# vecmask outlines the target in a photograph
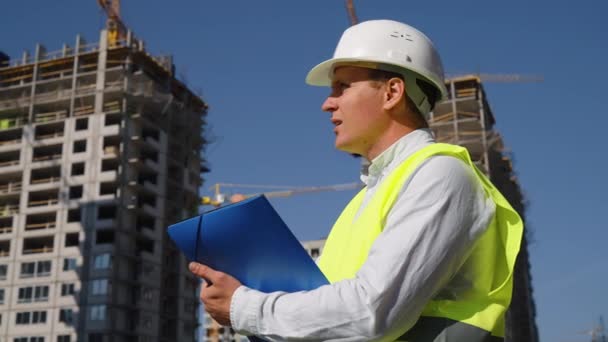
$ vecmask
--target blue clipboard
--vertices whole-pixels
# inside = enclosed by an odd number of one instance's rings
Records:
[[[222,207],[172,225],[168,229],[168,234],[189,260],[196,261],[233,276],[246,286],[264,292],[284,291],[293,292],[314,289],[329,283],[316,264],[264,196],[260,195],[240,202]]]

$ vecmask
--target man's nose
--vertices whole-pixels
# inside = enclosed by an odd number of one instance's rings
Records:
[[[337,101],[335,97],[329,96],[324,102],[322,105],[322,110],[328,112],[334,112],[336,109],[337,111]]]

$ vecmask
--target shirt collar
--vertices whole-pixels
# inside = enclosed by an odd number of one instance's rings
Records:
[[[402,162],[413,153],[423,147],[434,142],[432,131],[427,128],[413,131],[402,137],[385,150],[375,158],[371,162],[367,168],[361,175],[361,181],[368,186],[373,186],[384,173],[390,171]]]

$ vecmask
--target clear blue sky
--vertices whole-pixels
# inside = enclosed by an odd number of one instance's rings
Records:
[[[574,342],[591,340],[579,332],[590,329],[600,314],[608,314],[608,225],[600,213],[608,209],[608,191],[605,130],[608,123],[606,105],[607,60],[608,8],[607,1],[456,1],[435,2],[392,0],[355,0],[360,20],[385,18],[403,21],[421,29],[435,41],[448,72],[472,72],[542,74],[544,83],[487,84],[486,90],[504,141],[515,157],[514,165],[529,204],[527,218],[534,242],[530,245],[533,281],[541,339],[546,342]],[[123,0],[124,21],[146,42],[151,53],[173,53],[179,75],[194,89],[199,89],[210,107],[208,122],[213,143],[206,152],[212,171],[207,177],[206,185],[221,182],[315,186],[357,181],[359,161],[334,150],[330,116],[319,109],[328,90],[306,86],[303,79],[310,67],[330,56],[348,21],[343,0],[271,1],[195,1]],[[38,41],[51,50],[60,49],[63,43],[73,44],[77,33],[82,33],[88,41],[97,41],[104,19],[94,0],[48,1],[21,0],[3,4],[0,25],[0,49],[14,57],[26,50],[33,52]],[[323,238],[353,191],[337,193],[321,193],[274,200],[275,206],[300,239]]]

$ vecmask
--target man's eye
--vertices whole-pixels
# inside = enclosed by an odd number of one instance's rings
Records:
[[[341,89],[345,89],[349,87],[350,85],[346,83],[339,83],[339,88]]]

